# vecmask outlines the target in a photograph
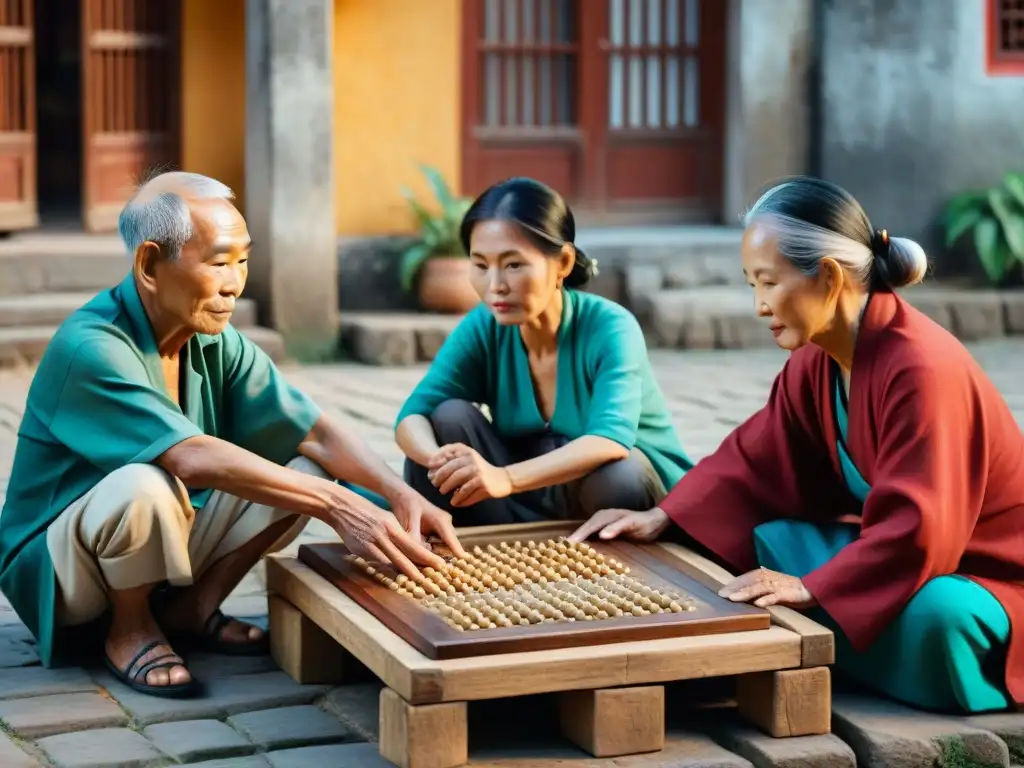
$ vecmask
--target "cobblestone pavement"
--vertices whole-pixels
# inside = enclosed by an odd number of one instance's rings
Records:
[[[209,694],[198,700],[174,702],[133,694],[99,669],[46,670],[39,666],[32,638],[4,600],[0,600],[0,768],[188,765],[198,766],[298,768],[304,766],[379,768],[386,765],[377,755],[377,685],[372,683],[336,688],[296,685],[267,658],[245,659],[193,657],[189,666],[208,683]],[[703,720],[677,706],[664,752],[618,760],[590,760],[549,734],[552,718],[545,701],[481,704],[470,712],[475,723],[516,721],[515,732],[533,734],[525,745],[501,735],[472,741],[472,765],[511,768],[568,766],[622,768],[737,768],[753,766],[844,768],[854,765],[905,768],[1024,765],[1024,715],[998,715],[969,719],[929,716],[853,694],[839,693],[835,702],[832,735],[774,741],[744,726],[727,713]],[[727,433],[762,404],[784,357],[776,349],[738,352],[653,353],[658,376],[688,452],[696,459],[710,453]],[[401,458],[389,435],[394,414],[423,368],[385,369],[337,365],[287,369],[290,378],[364,438],[397,469]],[[1024,341],[1004,341],[971,347],[1024,426]],[[5,488],[31,372],[0,369],[0,498]],[[224,608],[235,615],[264,620],[266,601],[262,568],[257,568],[243,581]],[[299,542],[327,538],[331,532],[312,524]]]

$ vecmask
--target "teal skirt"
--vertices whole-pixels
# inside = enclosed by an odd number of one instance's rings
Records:
[[[917,708],[946,712],[973,713],[1008,709],[1012,703],[1004,688],[1006,650],[1010,634],[1010,622],[1004,608],[988,590],[963,576],[947,575],[930,580],[911,598],[906,607],[863,653],[855,650],[836,624],[821,608],[813,608],[806,614],[835,632],[836,654],[835,668],[865,687]],[[801,521],[777,520],[760,526],[753,532],[758,561],[763,567],[801,578],[826,563],[859,535],[859,526],[848,524],[816,525]]]

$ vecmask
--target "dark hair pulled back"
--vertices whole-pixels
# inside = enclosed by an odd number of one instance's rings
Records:
[[[565,279],[565,286],[573,288],[583,287],[596,273],[595,263],[575,244],[576,228],[573,213],[565,201],[556,191],[536,180],[524,177],[514,177],[492,185],[477,198],[464,216],[460,229],[460,238],[466,253],[470,253],[470,241],[473,229],[480,222],[498,220],[515,224],[530,244],[549,257],[559,257],[565,244],[571,244],[575,251],[575,262],[571,272]]]

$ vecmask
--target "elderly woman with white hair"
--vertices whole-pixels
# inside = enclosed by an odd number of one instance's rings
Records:
[[[995,386],[960,342],[894,291],[922,280],[928,264],[918,244],[875,229],[854,197],[827,181],[798,177],[769,188],[748,213],[742,247],[743,270],[754,292],[756,307],[780,346],[791,352],[763,408],[728,436],[718,450],[687,473],[660,505],[647,511],[601,510],[573,535],[653,540],[674,525],[683,537],[741,575],[720,591],[724,597],[761,606],[782,605],[806,611],[836,632],[836,667],[867,686],[910,705],[934,710],[971,713],[999,710],[1024,703],[1024,436]]]

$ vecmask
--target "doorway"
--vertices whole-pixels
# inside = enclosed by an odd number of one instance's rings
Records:
[[[47,229],[80,229],[82,224],[83,156],[80,0],[35,0],[34,26],[36,41],[35,71],[37,115],[37,199],[40,226]]]
[[[581,219],[591,224],[710,223],[720,220],[725,100],[726,0],[481,0],[463,5],[463,187],[472,195],[497,180],[512,175],[532,175],[564,193]]]

